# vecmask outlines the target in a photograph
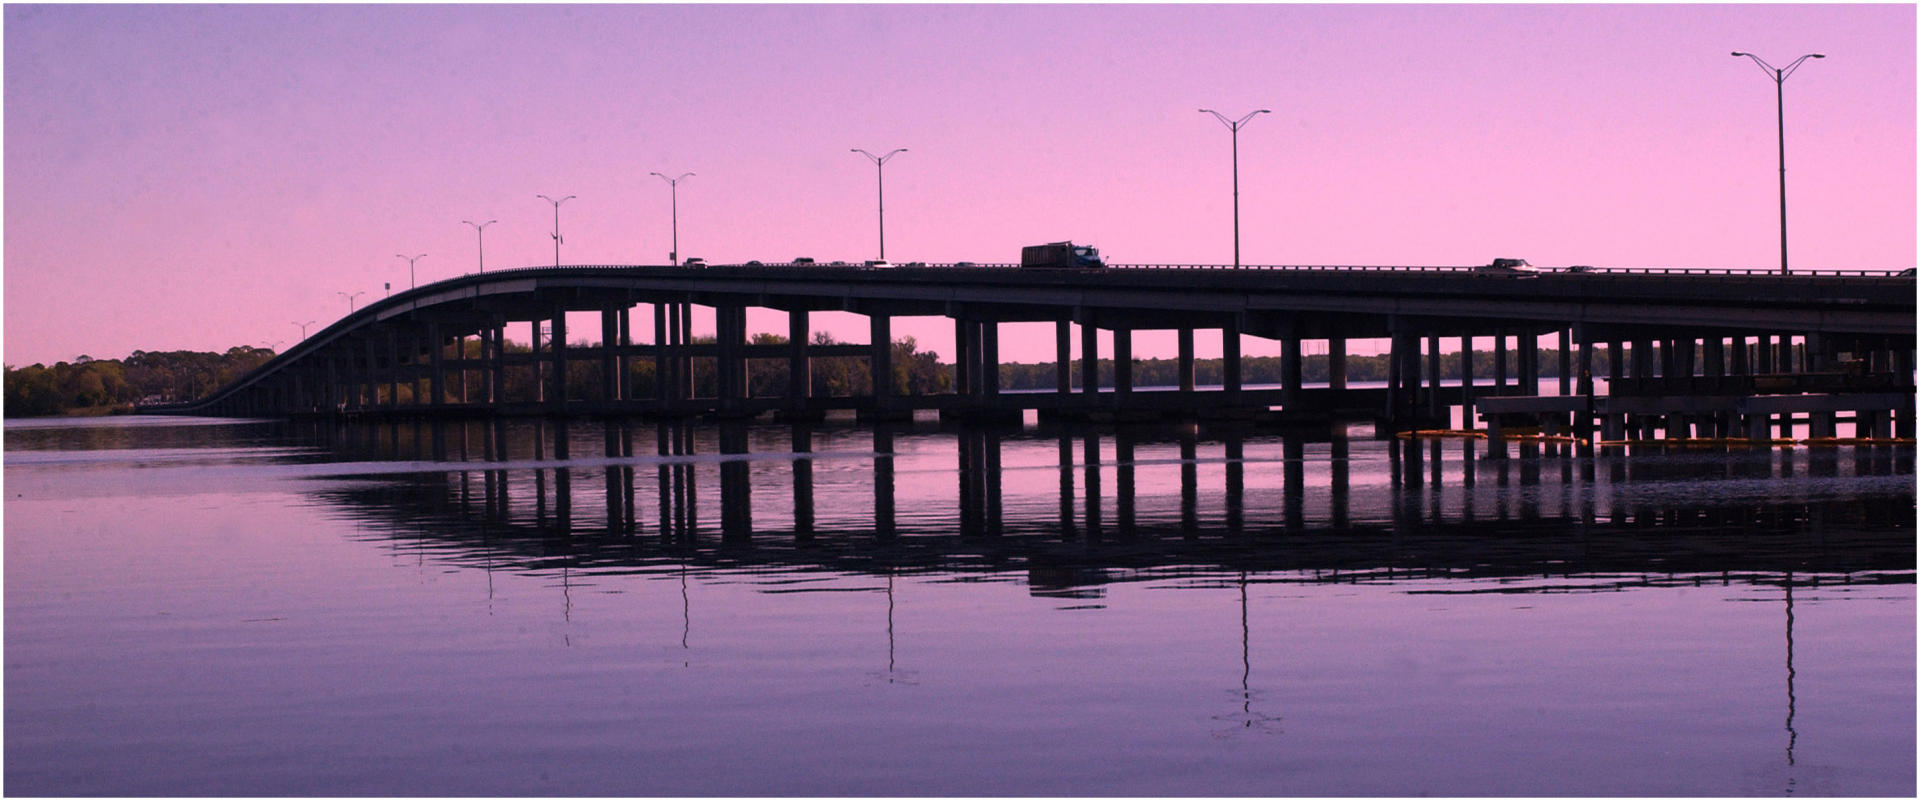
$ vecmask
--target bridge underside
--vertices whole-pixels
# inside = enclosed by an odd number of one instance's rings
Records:
[[[1891,412],[1883,433],[1913,436],[1913,279],[1622,283],[1619,276],[1563,276],[1522,281],[1478,276],[1353,276],[1131,273],[1040,274],[1015,270],[919,270],[812,273],[769,269],[565,268],[467,276],[399,294],[334,324],[207,400],[177,411],[243,415],[460,415],[467,414],[816,416],[837,408],[884,420],[928,409],[959,417],[1004,418],[1030,410],[1064,418],[1257,417],[1287,421],[1368,416],[1396,428],[1474,424],[1475,398],[1666,396],[1736,399],[1769,394],[1904,393],[1910,402]],[[895,316],[945,316],[955,324],[955,360],[934,385],[910,386],[891,332]],[[1052,323],[1056,353],[1052,391],[1005,391],[1001,385],[1000,324]],[[1178,332],[1176,390],[1136,390],[1131,334],[1143,329]],[[1346,372],[1350,339],[1388,339],[1386,386],[1349,387]],[[1242,336],[1280,342],[1279,388],[1248,388],[1242,380]],[[814,344],[810,320],[816,311],[852,312],[869,318],[868,344]],[[1224,353],[1212,387],[1198,386],[1193,341],[1198,330],[1218,330]],[[785,337],[748,338],[748,308],[786,311]],[[1306,346],[1325,354],[1326,387],[1305,387],[1301,377]],[[696,306],[711,308],[716,335],[695,339],[691,323]],[[1571,425],[1606,424],[1594,403],[1582,403]],[[597,317],[598,331],[568,332],[568,315]],[[1473,376],[1476,344],[1491,355],[1489,374]],[[1541,339],[1557,340],[1557,363],[1542,364]],[[523,327],[532,345],[509,344],[508,326]],[[1442,353],[1459,353],[1457,368],[1442,369]],[[1111,332],[1109,353],[1100,353],[1100,331]]]

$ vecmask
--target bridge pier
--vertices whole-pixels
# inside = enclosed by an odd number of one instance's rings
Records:
[[[1069,319],[1054,320],[1056,357],[1055,365],[1056,393],[1063,399],[1071,396],[1072,390],[1071,330],[1072,323]]]
[[[1194,329],[1190,327],[1181,327],[1177,333],[1177,367],[1179,388],[1182,393],[1190,395],[1195,391]]]
[[[803,416],[811,417],[816,416],[809,408],[812,381],[811,364],[807,349],[810,336],[810,312],[803,308],[788,310],[788,402],[787,419],[798,419]]]

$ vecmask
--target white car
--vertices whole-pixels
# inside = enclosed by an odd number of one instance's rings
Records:
[[[1540,271],[1524,259],[1512,258],[1496,258],[1489,264],[1476,268],[1477,272],[1496,273],[1527,277],[1537,276]]]
[[[885,269],[892,268],[894,265],[885,260],[868,260],[864,262],[864,266],[869,269]]]

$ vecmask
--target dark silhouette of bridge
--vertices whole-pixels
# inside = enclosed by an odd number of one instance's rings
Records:
[[[922,408],[961,418],[1005,420],[1030,409],[1064,418],[1273,417],[1284,422],[1369,417],[1396,429],[1445,425],[1457,407],[1470,428],[1476,412],[1497,429],[1518,424],[1600,429],[1604,436],[1760,436],[1803,419],[1821,436],[1848,414],[1860,436],[1914,436],[1915,279],[1910,275],[1835,270],[1791,275],[1690,270],[1585,270],[1523,275],[1466,267],[1306,267],[1225,269],[1188,265],[1138,265],[1082,270],[1023,269],[1009,265],[949,265],[891,268],[751,264],[712,267],[590,266],[516,269],[463,276],[395,294],[337,321],[203,400],[156,411],[225,415],[377,417],[525,414],[749,417],[765,413],[802,420],[849,408],[865,419],[897,421]],[[892,319],[904,316],[943,316],[956,325],[953,392],[909,397],[883,379],[865,396],[822,397],[812,390],[813,359],[850,356],[867,361],[872,376],[893,376]],[[1011,322],[1052,322],[1058,359],[1054,392],[1004,392],[999,382],[999,325]],[[1139,392],[1133,383],[1132,331],[1177,331],[1179,385],[1175,391]],[[1382,389],[1347,386],[1347,343],[1354,338],[1390,340],[1389,378]],[[1278,389],[1248,389],[1240,375],[1243,334],[1280,342],[1282,381]],[[869,318],[868,344],[811,343],[811,312],[852,312]],[[1195,386],[1194,331],[1219,330],[1225,352],[1219,389]],[[752,306],[785,311],[790,325],[784,345],[750,343],[745,312]],[[785,362],[786,392],[781,398],[750,395],[746,367],[751,360]],[[1326,387],[1302,386],[1303,343],[1324,342],[1329,374]],[[600,345],[569,345],[569,313],[598,312]],[[1539,340],[1558,336],[1557,392],[1543,393]],[[1441,384],[1442,342],[1462,350],[1466,381]],[[695,305],[713,308],[717,337],[694,342],[690,320]],[[1492,376],[1471,376],[1474,338],[1493,339]],[[567,383],[571,364],[597,364],[599,386],[585,393]],[[1102,387],[1098,331],[1112,331],[1112,381]],[[508,328],[526,324],[532,351],[507,349]],[[641,398],[631,366],[650,361],[654,386]],[[651,341],[636,343],[634,309],[651,311]],[[717,376],[711,394],[695,394],[695,361]],[[1605,353],[1606,392],[1596,392],[1596,350]],[[509,373],[536,394],[508,399]],[[1068,357],[1076,334],[1081,342],[1079,363]]]

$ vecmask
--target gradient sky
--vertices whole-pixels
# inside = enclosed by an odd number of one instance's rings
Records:
[[[293,341],[343,315],[342,290],[379,298],[382,282],[407,283],[405,254],[419,253],[422,283],[475,270],[475,233],[460,221],[498,219],[485,236],[488,268],[552,264],[552,207],[534,195],[578,195],[561,209],[566,264],[664,263],[670,246],[668,186],[648,172],[697,172],[679,187],[681,253],[718,261],[874,258],[875,168],[851,149],[911,148],[887,164],[887,255],[894,261],[1014,261],[1021,245],[1069,238],[1100,247],[1112,262],[1231,262],[1229,132],[1199,107],[1237,115],[1269,107],[1240,132],[1242,259],[1246,263],[1463,265],[1514,255],[1542,265],[1776,267],[1779,259],[1774,82],[1733,50],[1753,51],[1780,65],[1822,51],[1786,83],[1791,262],[1798,269],[1902,269],[1915,266],[1915,6],[1785,6],[20,6],[4,8],[4,353],[7,364]],[[1052,337],[1006,331],[1006,360],[1051,360]],[[900,320],[895,328],[950,356],[951,323]],[[1141,358],[1171,346],[1156,335],[1135,345]],[[777,314],[749,318],[754,329],[784,331]],[[860,342],[865,327],[822,316]]]

